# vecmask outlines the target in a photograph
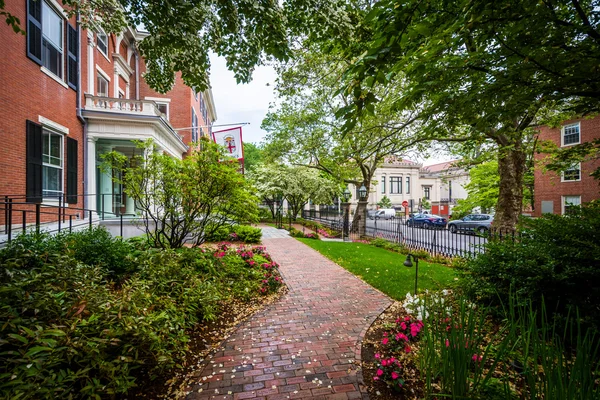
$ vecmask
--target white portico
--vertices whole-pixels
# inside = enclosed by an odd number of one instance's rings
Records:
[[[135,156],[140,154],[141,150],[137,148],[135,141],[142,141],[152,139],[158,150],[180,160],[183,154],[189,149],[180,136],[175,131],[153,101],[144,101],[119,98],[110,98],[86,95],[86,103],[83,115],[87,121],[87,155],[88,159],[86,175],[88,192],[97,194],[88,198],[88,208],[103,214],[116,215],[122,214],[129,215],[135,214],[135,205],[132,199],[128,198],[120,184],[114,183],[112,174],[100,171],[99,166],[102,162],[101,155],[111,151],[117,151],[126,156],[130,160]]]

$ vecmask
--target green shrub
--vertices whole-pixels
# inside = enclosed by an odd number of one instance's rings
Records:
[[[68,255],[82,263],[101,267],[113,278],[118,278],[122,275],[133,272],[135,268],[132,258],[128,256],[133,250],[132,244],[119,238],[114,238],[104,227],[95,227],[71,233],[65,232],[55,235],[51,235],[47,233],[33,233],[19,236],[6,247],[0,255],[0,263],[5,260],[18,257],[21,268],[30,268],[41,267],[44,263],[45,258],[54,253],[60,253]]]
[[[303,238],[304,236],[304,234],[300,231],[292,227],[289,230],[289,232],[290,236],[298,238]]]
[[[582,318],[595,326],[600,328],[600,309],[597,305],[600,297],[600,206],[596,204],[583,208],[574,214],[562,216],[545,214],[542,218],[528,220],[521,226],[516,240],[500,240],[490,241],[486,246],[486,251],[475,258],[467,260],[461,268],[463,278],[460,284],[472,297],[499,307],[508,302],[510,290],[514,288],[520,301],[531,301],[535,309],[539,309],[543,297],[550,312],[563,317],[576,306]]]
[[[235,225],[233,228],[233,232],[237,235],[237,239],[245,243],[249,244],[253,244],[260,243],[262,236],[262,229],[258,228],[247,225]]]
[[[198,248],[183,248],[175,250],[146,249],[143,239],[123,243],[120,239],[109,240],[101,231],[91,231],[76,235],[27,235],[17,239],[0,252],[0,390],[0,398],[86,398],[115,397],[134,387],[139,376],[154,375],[173,368],[186,357],[189,339],[186,331],[199,322],[216,319],[223,304],[234,299],[248,300],[258,295],[271,293],[281,286],[282,282],[276,266],[261,246],[250,249],[220,247],[215,253]],[[100,254],[93,244],[112,252],[110,242],[133,266],[117,287],[107,280],[112,254]],[[86,265],[79,259],[86,259],[95,265]],[[124,254],[127,248],[132,254]],[[84,241],[90,239],[89,247]]]
[[[230,235],[232,231],[232,227],[229,225],[224,225],[215,229],[214,227],[209,227],[205,229],[206,235],[205,242],[218,242],[227,241],[231,240]]]

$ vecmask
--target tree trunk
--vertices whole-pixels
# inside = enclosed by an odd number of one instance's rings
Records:
[[[526,155],[518,144],[513,147],[508,147],[500,150],[498,158],[498,170],[500,178],[499,187],[499,194],[493,226],[494,231],[503,233],[507,231],[513,231],[515,228],[522,210],[523,198],[523,180],[525,167]]]

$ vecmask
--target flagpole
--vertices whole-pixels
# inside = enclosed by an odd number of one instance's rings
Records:
[[[250,122],[240,122],[242,123],[225,124],[211,125],[197,126],[181,128],[174,129],[172,129],[176,131],[181,130],[189,130],[194,129],[207,127],[210,128],[216,127],[235,126],[241,126],[250,125]]]

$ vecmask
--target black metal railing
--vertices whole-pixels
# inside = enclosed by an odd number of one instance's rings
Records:
[[[85,195],[69,196],[71,201],[75,196],[77,203],[71,205],[67,200],[67,196],[61,196],[45,197],[43,203],[30,203],[25,195],[0,195],[0,245],[11,241],[18,234],[30,231],[54,233],[68,231],[85,226],[91,227],[100,221],[115,221],[119,222],[120,235],[123,236],[123,219],[135,216],[135,212],[129,214],[122,212],[120,208],[114,208],[116,199],[121,199],[120,195],[106,194],[89,194]],[[86,197],[98,199],[99,203],[95,209],[86,208],[79,206]],[[110,203],[111,209],[106,209]]]
[[[366,218],[362,233],[356,225],[352,225],[353,218],[351,214],[347,223],[349,227],[347,231],[350,239],[355,240],[370,238],[377,238],[401,244],[411,249],[427,251],[432,254],[450,257],[471,257],[485,251],[485,246],[492,237],[488,230],[475,231],[471,232],[467,231],[453,233],[445,227],[417,226],[409,224],[406,216],[399,216],[387,219]],[[314,221],[335,230],[344,231],[344,213],[312,210],[304,210],[302,214],[303,219]],[[515,240],[515,231],[500,232],[496,231],[492,234],[494,239],[505,240]]]

